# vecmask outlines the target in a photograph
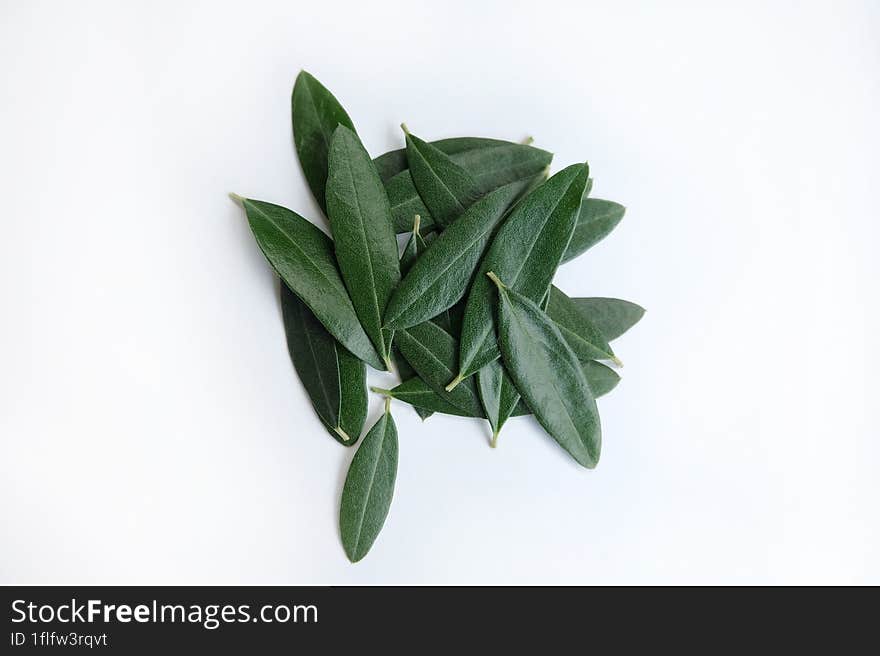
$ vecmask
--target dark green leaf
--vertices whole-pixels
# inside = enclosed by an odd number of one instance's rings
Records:
[[[469,151],[491,147],[510,145],[511,142],[494,139],[473,137],[455,137],[430,142],[430,144],[450,156]],[[408,165],[405,148],[387,152],[373,160],[382,181],[386,182],[396,175],[407,169]]]
[[[315,198],[323,210],[326,208],[325,199],[325,186],[328,175],[328,155],[331,136],[339,123],[354,131],[352,121],[335,97],[322,84],[306,71],[301,71],[297,78],[293,89],[291,105],[294,141],[303,172]]]
[[[419,195],[428,209],[435,223],[441,227],[446,227],[462,214],[479,196],[480,192],[476,180],[465,170],[439,149],[407,132],[406,136],[407,152],[410,173]]]
[[[415,263],[393,293],[385,312],[385,327],[389,329],[406,328],[428,320],[451,307],[465,295],[480,260],[492,235],[503,218],[524,189],[527,183],[521,181],[506,185],[489,194],[469,207],[463,214],[438,236],[430,248]]]
[[[592,360],[581,363],[585,376],[593,394],[594,398],[598,398],[608,393],[614,389],[620,381],[620,377],[614,370],[607,366],[598,362]]]
[[[645,312],[643,308],[628,301],[612,298],[572,298],[571,300],[593,323],[610,342],[624,333],[641,319]]]
[[[458,343],[456,339],[433,322],[425,322],[416,326],[395,332],[395,342],[403,355],[419,376],[442,398],[470,415],[477,416],[482,415],[482,409],[473,380],[469,380],[448,393],[444,388],[445,383],[452,376],[458,351]]]
[[[339,126],[332,137],[329,155],[329,176],[327,182],[327,208],[334,240],[336,257],[358,317],[389,369],[391,335],[382,332],[382,317],[389,298],[400,279],[397,240],[392,226],[388,198],[369,156],[355,133],[344,126]]]
[[[471,174],[476,182],[481,195],[514,181],[541,179],[552,158],[552,154],[528,145],[496,141],[493,145],[487,145],[450,153],[450,159]],[[434,229],[434,220],[418,193],[409,170],[405,170],[386,181],[386,186],[391,204],[396,232],[408,232],[411,221],[411,216],[416,213],[421,214],[423,230]]]
[[[546,307],[546,312],[556,324],[565,339],[580,360],[612,360],[620,364],[602,333],[576,303],[555,286],[551,286],[549,301]]]
[[[430,414],[437,412],[459,416],[472,416],[444,399],[435,392],[420,378],[416,376],[408,379],[390,390],[372,386],[371,391],[402,401],[411,405],[417,410],[421,410]]]
[[[567,262],[581,254],[600,241],[612,231],[624,216],[625,210],[624,206],[614,202],[600,199],[585,198],[579,213],[575,230],[563,257],[562,262]]]
[[[514,411],[520,399],[518,392],[499,361],[495,360],[482,368],[477,374],[477,386],[482,404],[493,431],[491,446],[495,447],[500,431],[504,424]]]
[[[382,362],[361,325],[337,267],[332,240],[319,229],[298,214],[277,205],[249,199],[241,199],[250,225],[258,244],[269,262],[287,285],[309,308],[328,331],[347,349],[362,360],[374,367],[381,368]]]
[[[494,237],[469,292],[462,328],[459,373],[449,386],[452,387],[499,356],[495,334],[494,297],[496,293],[491,282],[482,274],[492,270],[509,284],[511,288],[537,302],[544,298],[573,231],[588,177],[588,168],[586,163],[567,167],[539,186],[520,201]]]
[[[430,414],[436,412],[458,416],[483,417],[483,412],[477,415],[469,414],[447,402],[422,380],[415,375],[411,378],[404,379],[404,382],[391,390],[379,388],[371,388],[374,392],[386,395],[414,406],[417,410],[422,409]],[[599,398],[614,389],[621,379],[613,369],[595,361],[588,361],[581,363],[586,378],[595,398]],[[533,414],[517,393],[518,402],[510,415],[514,417]],[[498,360],[487,366],[502,366]],[[480,370],[477,376],[478,383],[484,370]],[[490,394],[497,395],[496,391],[490,389]],[[499,412],[492,415],[500,417],[503,413]],[[498,407],[505,407],[509,402]]]
[[[366,418],[367,410],[366,372],[364,363],[352,355],[331,336],[304,303],[282,282],[280,286],[282,313],[288,347],[291,359],[319,417],[332,436],[343,445],[351,446],[359,439]]]
[[[370,550],[386,519],[392,500],[397,470],[398,454],[397,430],[386,401],[386,411],[364,437],[349,467],[343,490],[340,509],[340,529],[343,546],[348,557],[353,563],[361,560]]]
[[[599,459],[601,444],[601,430],[596,402],[579,361],[549,316],[532,299],[505,287],[495,274],[491,274],[498,287],[498,317],[499,339],[504,364],[516,387],[541,425],[580,464],[589,468],[595,467]]]

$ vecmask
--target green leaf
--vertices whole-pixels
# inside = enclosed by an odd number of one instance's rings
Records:
[[[625,211],[625,207],[615,202],[599,199],[585,198],[579,213],[574,233],[561,262],[567,262],[581,254],[600,241],[610,233],[623,218]]]
[[[467,413],[446,401],[421,379],[416,376],[410,378],[391,390],[374,387],[373,391],[407,403],[418,409],[445,414],[482,418],[483,412],[477,415]],[[595,361],[581,362],[584,374],[595,398],[599,398],[612,390],[620,381],[619,375],[612,369]],[[509,416],[521,416],[533,414],[517,393],[518,402]],[[488,365],[503,368],[499,360]],[[479,384],[484,370],[480,370],[476,376]],[[499,412],[492,415],[500,417],[503,413]],[[484,390],[480,389],[481,398]],[[490,390],[493,395],[498,393]]]
[[[546,308],[546,312],[557,325],[561,333],[577,356],[579,360],[611,360],[619,363],[606,339],[598,328],[580,308],[576,303],[555,286],[551,286],[549,298]]]
[[[373,367],[382,368],[382,362],[356,315],[354,307],[343,282],[335,259],[332,240],[318,228],[299,215],[285,208],[265,202],[248,199],[240,199],[257,242],[269,262],[285,283],[309,308],[328,331],[350,352]]]
[[[581,363],[585,377],[595,398],[600,398],[614,389],[620,381],[620,377],[614,370],[607,366],[598,362],[590,360]]]
[[[446,227],[462,214],[480,195],[480,191],[474,178],[447,155],[435,147],[408,132],[404,127],[406,134],[407,156],[413,181],[419,194],[437,225]]]
[[[397,241],[391,222],[391,216],[387,196],[369,156],[355,133],[344,126],[339,126],[332,137],[329,155],[329,176],[327,182],[327,208],[335,245],[335,252],[344,280],[361,323],[389,369],[391,335],[382,331],[382,317],[389,298],[400,279]]]
[[[294,140],[295,146],[303,172],[314,196],[322,209],[326,212],[325,195],[325,186],[328,175],[328,155],[332,135],[339,123],[354,131],[353,123],[341,105],[328,89],[306,71],[301,71],[297,77],[293,90],[291,103]]]
[[[499,361],[495,360],[482,368],[477,374],[477,386],[482,404],[493,431],[491,446],[495,447],[502,427],[515,410],[520,399],[520,395],[516,389]]]
[[[402,401],[411,405],[417,410],[423,410],[429,415],[438,412],[458,416],[472,416],[444,399],[435,392],[420,378],[416,376],[408,379],[390,390],[371,386],[371,391]]]
[[[469,207],[465,212],[436,238],[431,247],[414,264],[395,290],[387,306],[384,320],[386,329],[406,328],[427,321],[455,305],[466,293],[478,264],[495,230],[524,189],[527,183],[521,181],[509,184],[489,194]]]
[[[473,137],[456,137],[432,141],[430,144],[450,156],[469,151],[498,146],[510,145],[511,142],[494,139]],[[408,169],[408,165],[405,148],[388,151],[373,160],[382,181],[386,182],[396,175]]]
[[[639,321],[645,313],[644,309],[636,304],[624,300],[612,298],[572,298],[571,300],[592,322],[609,341],[616,339]]]
[[[447,151],[442,141],[433,143],[450,156],[451,160],[473,176],[481,195],[515,181],[541,179],[552,158],[552,154],[528,145],[505,142],[496,142],[455,152]],[[387,188],[397,233],[409,231],[412,214],[419,213],[422,218],[422,229],[427,230],[435,228],[435,222],[419,195],[409,170],[404,170],[386,181]],[[474,140],[488,142],[492,140]]]
[[[451,388],[499,356],[495,334],[494,287],[483,274],[492,270],[513,289],[537,302],[544,297],[572,234],[588,178],[588,167],[585,163],[567,167],[539,186],[520,201],[494,237],[469,292],[462,328],[459,372],[449,385]]]
[[[540,424],[580,464],[588,468],[595,467],[599,459],[601,444],[601,429],[596,402],[579,361],[550,317],[531,299],[505,286],[494,273],[489,272],[498,289],[498,316],[499,340],[504,364],[515,385]]]
[[[455,338],[433,322],[426,322],[410,328],[397,331],[395,339],[398,347],[405,358],[421,378],[442,398],[472,416],[481,416],[482,408],[473,379],[448,392],[444,389],[445,382],[449,380],[453,372],[458,350],[458,342]]]
[[[387,516],[393,496],[398,460],[398,443],[396,427],[386,402],[385,412],[364,437],[350,465],[343,488],[340,510],[340,532],[345,551],[351,562],[357,562],[367,554],[381,530]]]
[[[367,414],[366,366],[340,345],[326,330],[304,303],[282,282],[280,288],[282,314],[290,357],[318,415],[332,437],[345,446],[352,446],[359,439]]]

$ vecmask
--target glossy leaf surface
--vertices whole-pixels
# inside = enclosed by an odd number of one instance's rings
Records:
[[[340,510],[340,529],[343,546],[348,557],[353,563],[361,560],[369,551],[382,528],[390,508],[394,490],[398,459],[398,443],[396,427],[386,405],[386,411],[364,437],[350,465],[343,488]]]
[[[341,124],[354,131],[353,123],[341,105],[328,89],[306,71],[301,71],[297,77],[293,90],[291,99],[292,119],[295,146],[303,172],[315,198],[322,209],[326,209],[325,198],[325,188],[328,175],[328,156],[331,138],[337,126]]]
[[[499,340],[504,365],[518,390],[540,424],[579,464],[589,468],[595,467],[599,459],[601,444],[601,432],[598,411],[593,394],[577,358],[550,317],[531,299],[503,286],[503,282],[496,279],[498,287],[498,316]]]
[[[451,225],[436,238],[429,249],[413,263],[412,268],[402,280],[392,295],[385,312],[385,327],[391,329],[406,328],[428,320],[455,305],[466,293],[475,271],[492,235],[503,218],[524,189],[526,182],[515,182],[500,188],[473,204]]]
[[[520,201],[496,234],[482,262],[469,292],[462,327],[459,368],[458,376],[450,384],[467,377],[498,357],[499,353],[495,335],[495,304],[496,290],[484,273],[492,270],[512,289],[537,302],[544,298],[572,234],[588,177],[588,167],[584,164],[567,167],[536,188]]]
[[[482,408],[473,379],[469,380],[448,393],[443,387],[452,375],[457,357],[458,343],[456,339],[433,322],[425,322],[416,326],[396,332],[395,342],[407,361],[424,381],[442,398],[472,416],[481,416]]]
[[[339,345],[302,301],[282,282],[280,288],[282,314],[288,348],[292,362],[320,419],[335,440],[346,446],[352,446],[360,436],[367,413],[366,367],[363,363]]]
[[[323,325],[346,349],[371,366],[382,369],[382,361],[360,323],[337,266],[332,240],[318,228],[296,213],[277,205],[249,199],[241,199],[255,238],[266,258],[288,287],[304,302]]]
[[[389,298],[400,279],[400,272],[397,240],[391,222],[391,215],[387,196],[372,162],[356,134],[345,126],[339,126],[332,137],[329,156],[329,176],[327,182],[327,209],[334,240],[336,257],[346,286],[360,321],[386,365],[390,369],[390,349],[391,335],[382,332],[382,317]]]

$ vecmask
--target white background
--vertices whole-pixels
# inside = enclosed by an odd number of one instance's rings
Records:
[[[0,20],[0,292],[0,583],[880,583],[880,435],[878,428],[878,165],[880,161],[880,10],[875,2],[754,3],[408,2],[390,3],[1,2]],[[289,89],[302,67],[327,84],[348,110],[372,154],[401,145],[400,120],[425,139],[471,134],[518,140],[528,135],[555,154],[554,168],[589,159],[596,195],[623,202],[628,214],[612,236],[558,274],[557,283],[570,294],[630,298],[649,309],[643,321],[615,345],[625,364],[621,386],[600,402],[604,431],[602,462],[592,473],[578,467],[528,418],[509,423],[496,450],[488,449],[485,424],[438,415],[423,424],[406,405],[393,407],[401,438],[398,483],[389,520],[367,559],[349,565],[338,540],[338,499],[351,453],[324,434],[288,361],[272,276],[228,191],[280,203],[321,221],[295,159],[289,121]],[[382,401],[371,397],[371,423]]]

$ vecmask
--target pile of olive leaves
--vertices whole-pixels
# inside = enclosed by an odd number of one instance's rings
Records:
[[[329,222],[331,237],[295,212],[271,203],[234,196],[242,203],[254,235],[267,260],[281,278],[281,305],[290,356],[317,414],[331,436],[346,447],[356,444],[367,417],[366,366],[398,372],[402,382],[392,389],[371,388],[386,397],[385,412],[364,437],[350,465],[341,499],[340,526],[343,545],[350,561],[362,560],[375,541],[390,508],[396,475],[398,450],[397,429],[389,411],[391,397],[411,405],[424,420],[435,412],[488,419],[494,447],[502,426],[512,416],[532,414],[551,437],[581,465],[592,469],[600,458],[601,430],[595,399],[615,388],[620,376],[602,361],[620,364],[609,343],[637,322],[645,311],[635,304],[612,298],[571,298],[551,284],[557,268],[603,239],[621,220],[625,209],[617,203],[588,197],[592,182],[587,164],[574,164],[547,178],[552,154],[525,143],[467,137],[426,142],[405,130],[406,147],[371,159],[358,137],[352,121],[335,97],[305,70],[297,78],[291,99],[294,142],[306,180]],[[396,235],[410,233],[401,254]]]

